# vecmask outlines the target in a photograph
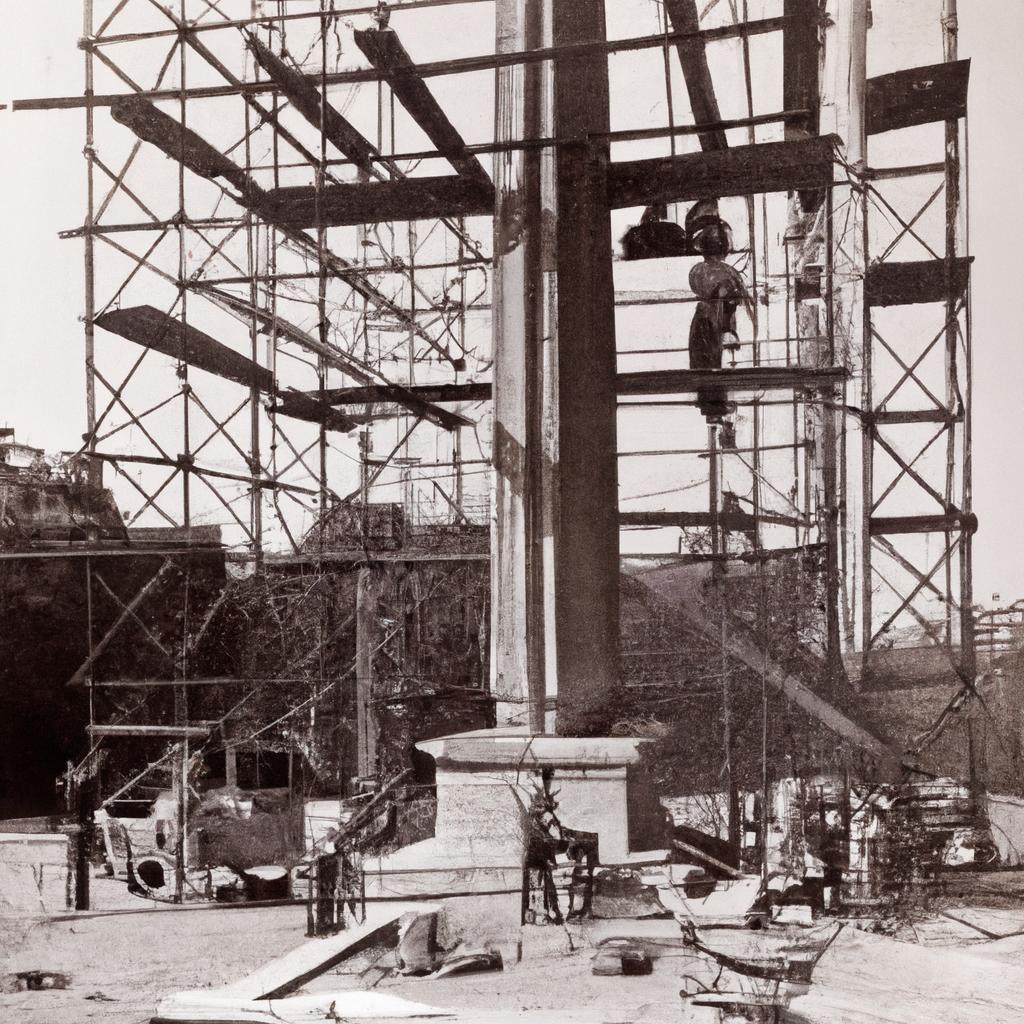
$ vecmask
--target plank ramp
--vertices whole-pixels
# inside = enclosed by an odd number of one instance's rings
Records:
[[[371,909],[372,916],[362,924],[329,937],[313,939],[265,965],[241,980],[218,990],[218,994],[235,996],[247,1000],[278,998],[294,991],[306,982],[367,947],[382,942],[397,942],[398,920],[406,913],[428,914],[438,912],[440,907],[434,904],[398,902],[374,905]]]

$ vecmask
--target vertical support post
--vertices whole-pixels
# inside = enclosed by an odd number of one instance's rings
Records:
[[[314,902],[317,885],[317,873],[319,858],[314,857],[311,862],[307,873],[308,885],[306,904],[306,930],[305,934],[308,939],[317,936]]]
[[[189,742],[184,730],[181,737],[180,761],[175,764],[173,771],[173,787],[176,797],[176,815],[177,825],[175,847],[175,902],[183,903],[188,853],[187,838],[188,817],[189,769]],[[189,719],[187,686],[184,681],[188,676],[189,574],[190,565],[186,565],[184,585],[185,589],[180,653],[175,664],[176,684],[173,689],[175,725],[187,728]]]
[[[739,790],[737,784],[733,761],[733,732],[728,653],[728,626],[726,614],[726,604],[727,600],[723,567],[722,563],[716,563],[713,568],[718,587],[720,626],[720,665],[722,688],[722,717],[725,784],[727,801],[727,837],[734,866],[740,866],[742,831]]]
[[[861,550],[860,574],[862,680],[868,676],[873,630],[873,613],[872,546],[870,523],[873,502],[873,473],[874,435],[872,381],[872,356],[873,344],[870,306],[862,294],[861,308],[861,496],[859,531]],[[867,162],[866,137],[866,69],[868,16],[868,0],[850,0],[845,6],[845,16],[839,23],[839,59],[846,67],[845,79],[840,73],[840,82],[845,81],[845,96],[837,95],[836,99],[841,103],[845,100],[845,115],[839,126],[846,138],[847,162],[859,173]],[[859,196],[861,218],[861,271],[867,267],[869,256],[869,214],[868,181],[862,177],[852,187]]]
[[[607,728],[608,696],[619,680],[619,545],[617,454],[616,349],[611,227],[607,197],[609,145],[594,138],[610,130],[608,56],[600,52],[576,57],[561,56],[555,59],[555,122],[557,181],[557,312],[558,477],[555,552],[555,613],[557,633],[558,731],[591,734]],[[604,0],[580,0],[553,5],[553,43],[557,47],[606,41]]]
[[[959,254],[960,243],[959,232],[961,196],[961,170],[958,120],[950,120],[945,123],[945,253],[947,288],[945,338],[950,402],[955,402],[958,389],[957,366],[958,325],[956,315],[958,299],[955,289],[955,262]],[[971,563],[971,534],[965,530],[961,537],[960,549],[961,619],[960,623],[961,663],[966,676],[973,680],[976,672],[973,613],[973,593]],[[966,386],[963,390],[963,466],[961,511],[967,516],[972,510],[971,461],[971,353],[967,332],[965,363]],[[942,20],[944,60],[950,62],[958,60],[958,0],[943,0]],[[954,423],[949,429],[952,441],[955,429]]]
[[[842,363],[852,376],[844,387],[840,408],[860,413],[852,430],[846,412],[835,431],[838,463],[839,536],[842,613],[841,638],[847,650],[861,650],[870,628],[871,608],[864,609],[861,596],[870,590],[870,537],[865,502],[870,502],[870,489],[850,485],[849,466],[858,467],[860,482],[871,478],[871,453],[870,414],[871,338],[868,308],[863,298],[867,202],[864,181],[856,178],[850,182],[850,208],[854,215],[836,235],[835,208],[826,211],[826,263],[829,315],[831,319],[829,363]],[[865,159],[864,100],[866,93],[866,57],[867,7],[859,0],[834,6],[834,20],[821,22],[817,26],[823,37],[818,59],[824,58],[819,83],[818,130],[835,133],[847,142],[850,164]],[[790,26],[794,48],[800,27]]]
[[[842,645],[839,610],[840,578],[839,499],[837,465],[838,450],[835,409],[830,407],[834,401],[832,394],[822,395],[823,469],[822,487],[824,508],[822,512],[826,559],[826,653],[829,687],[835,690],[843,680]]]
[[[761,468],[762,424],[762,411],[759,399],[755,399],[751,409],[752,433],[752,446],[751,461],[752,469],[751,510],[754,518],[753,539],[754,552],[758,554],[762,551],[762,531],[760,518],[762,509],[761,494],[762,472]],[[763,572],[763,563],[758,564],[762,566],[759,572]],[[755,354],[759,346],[755,343]]]
[[[228,739],[225,745],[225,785],[230,789],[237,787],[237,750],[234,744]],[[289,751],[289,766],[291,763]]]
[[[869,0],[848,0],[846,7],[846,22],[845,26],[848,45],[848,84],[849,88],[846,148],[847,162],[858,170],[866,161],[866,123],[867,33],[869,25]]]
[[[185,192],[185,169],[187,78],[187,52],[186,37],[189,30],[186,14],[186,0],[181,0],[179,10],[179,120],[182,126],[181,141],[178,164],[178,209],[177,213],[178,259],[178,286],[182,326],[177,372],[181,380],[182,408],[182,451],[179,457],[182,474],[182,523],[187,528],[191,525],[190,488],[192,464],[190,444],[190,383],[188,377],[187,339],[188,315],[187,261]]]
[[[373,654],[376,643],[377,621],[377,582],[375,570],[370,566],[363,566],[358,571],[356,602],[356,679],[357,771],[361,778],[373,777],[376,770],[376,732],[372,701],[373,679]]]
[[[74,863],[75,873],[75,896],[74,905],[76,910],[90,910],[90,879],[89,860],[94,834],[94,810],[98,788],[98,781],[94,771],[98,771],[98,762],[96,769],[92,769],[89,758],[83,766],[83,778],[77,781],[69,776],[68,783],[74,791],[77,829],[73,834],[75,843]],[[86,629],[89,700],[89,726],[95,726],[95,702],[92,585],[91,559],[87,556],[85,560],[86,612]]]
[[[967,327],[964,338],[964,386],[959,386],[957,352],[959,332],[956,314],[958,298],[955,289],[955,263],[959,248],[961,170],[958,120],[950,120],[945,123],[945,252],[947,293],[945,335],[949,399],[951,410],[959,389],[963,399],[961,509],[965,518],[972,513],[972,451],[971,424],[972,402],[972,361],[968,291]],[[961,677],[973,686],[977,677],[973,599],[972,535],[969,529],[961,527],[959,554],[960,652]],[[982,813],[984,808],[983,777],[984,749],[979,728],[976,699],[968,704],[969,773],[974,815]],[[956,61],[958,56],[958,0],[942,0],[943,58],[948,62]],[[950,445],[954,444],[956,425],[949,423]]]
[[[457,222],[457,251],[459,286],[459,295],[458,340],[460,351],[466,352],[466,318],[465,311],[467,295],[466,286],[466,271],[463,265],[465,257],[465,219],[460,217]],[[454,479],[455,501],[457,508],[464,508],[464,481],[462,461],[462,441],[461,428],[457,426],[451,431],[452,443],[452,468]]]
[[[190,491],[191,454],[190,439],[190,384],[188,378],[187,344],[188,308],[185,187],[185,133],[183,129],[178,164],[178,283],[183,329],[181,333],[178,373],[182,380],[183,415],[182,452],[181,456],[183,497],[182,512],[183,524],[187,529],[191,524]],[[187,736],[181,737],[180,760],[174,770],[177,827],[175,850],[175,902],[181,903],[184,899],[187,847],[187,817],[189,746]],[[181,0],[179,10],[179,119],[184,129],[186,123],[187,53],[186,36],[189,30],[186,10],[187,0]],[[174,718],[177,725],[188,726],[187,690],[183,682],[174,687]],[[177,670],[180,681],[186,677],[187,603],[181,652]]]
[[[277,307],[277,292],[278,288],[277,261],[278,232],[275,226],[268,224],[266,228],[268,254],[266,291],[271,319],[271,327],[266,340],[268,368],[276,385],[277,381],[277,350],[278,346]],[[274,188],[280,187],[280,135],[277,115],[279,111],[280,100],[276,91],[272,100],[272,140],[271,151]],[[276,478],[278,474],[277,414],[272,408],[268,415],[269,423],[269,474]],[[269,493],[279,520],[287,535],[287,525],[280,508],[277,491],[272,489]],[[270,23],[266,26],[268,46],[275,26]],[[285,38],[284,30],[282,25],[280,39],[283,47]],[[289,535],[293,548],[298,548]]]
[[[822,455],[823,529],[826,548],[826,653],[829,688],[834,694],[844,676],[839,608],[840,592],[840,536],[839,525],[841,497],[839,489],[836,396],[833,392],[819,393],[822,430]],[[824,254],[827,361],[830,366],[835,363],[835,337],[833,251],[833,189],[829,187],[826,193],[826,238]]]
[[[819,54],[818,31],[819,9],[818,0],[784,0],[783,13],[787,20],[783,30],[783,110],[807,110],[806,114],[792,115],[785,120],[785,139],[797,139],[819,134]]]
[[[69,779],[69,783],[73,788],[76,825],[66,830],[69,842],[74,844],[73,854],[69,858],[74,864],[74,910],[90,910],[90,857],[94,832],[94,817],[95,787],[92,779],[88,777],[90,769],[88,763],[82,767],[85,777],[80,780]]]
[[[841,674],[838,604],[839,599],[837,459],[835,413],[821,392],[802,408],[805,437],[815,437],[814,445],[803,446],[804,491],[805,543],[808,538],[813,496],[818,497],[817,526],[826,548],[826,650],[828,687],[833,689]],[[819,76],[819,0],[784,0],[783,12],[787,20],[783,29],[783,108],[807,112],[785,118],[785,139],[794,140],[818,134],[820,127],[821,84]],[[828,277],[826,298],[828,351],[823,353],[816,340],[806,344],[811,359],[818,365],[833,365],[831,269],[832,231],[832,189],[825,192],[798,192],[790,196],[790,225],[799,226],[799,242],[793,267],[797,275],[802,275],[809,258],[809,216],[827,199],[825,258]],[[798,300],[796,304],[796,358],[799,363],[806,359],[802,334],[821,334],[817,310]],[[799,394],[793,395],[793,442],[799,438]],[[794,477],[799,479],[799,464],[794,446]],[[789,255],[787,248],[787,287]]]
[[[419,460],[411,455],[410,436],[416,420],[410,415],[403,417],[401,429],[403,433],[402,458],[394,460],[401,463],[401,498],[406,525],[419,525],[419,509],[417,505],[412,468]],[[407,273],[408,281],[408,305],[410,320],[415,324],[416,316],[416,272],[415,265],[418,246],[418,238],[415,221],[410,221],[406,224],[408,255]],[[406,383],[411,386],[415,383],[415,358],[416,332],[410,327],[406,340]],[[392,149],[394,146],[394,119],[392,119]],[[397,249],[397,237],[394,244]]]
[[[708,424],[709,489],[708,507],[711,536],[711,553],[716,556],[722,553],[724,537],[720,521],[720,483],[719,476],[720,468],[718,442],[718,429],[716,425]]]
[[[187,737],[182,736],[181,745],[181,757],[174,769],[174,785],[176,796],[176,808],[177,826],[175,848],[175,886],[174,901],[181,904],[184,900],[184,891],[186,871],[188,817],[187,813],[189,746]],[[185,686],[177,686],[175,690],[176,720],[181,719],[187,725],[187,713],[183,708]],[[179,705],[179,693],[182,697]]]
[[[872,377],[873,359],[872,315],[870,306],[865,295],[862,305],[861,437],[862,451],[861,508],[861,650],[862,658],[861,681],[866,682],[869,673],[873,628],[872,544],[870,522],[873,504],[873,460],[875,436]],[[863,266],[867,266],[870,249],[868,183],[862,178],[859,187],[861,208]]]
[[[246,210],[245,221],[247,272],[249,276],[249,299],[252,312],[250,316],[250,356],[253,366],[253,378],[249,392],[250,420],[250,438],[249,467],[251,480],[250,513],[251,548],[258,564],[262,559],[262,508],[263,494],[261,485],[262,469],[260,430],[261,396],[256,378],[257,369],[260,365],[259,340],[260,326],[256,311],[259,307],[259,225],[251,211]],[[251,175],[252,161],[251,139],[252,133],[250,104],[244,105],[245,142],[244,147],[246,176]],[[252,63],[256,80],[260,78],[260,66],[247,52],[246,61]],[[274,229],[268,224],[268,257],[271,248],[269,234]]]
[[[93,25],[93,0],[83,0],[83,34],[84,40],[86,116],[85,146],[87,201],[85,221],[84,252],[85,295],[84,324],[87,435],[89,452],[95,451],[96,407],[94,331],[95,300],[93,223],[95,212],[94,179],[94,57],[92,45]],[[100,486],[101,462],[89,458],[87,470],[88,492]]]
[[[326,307],[327,279],[326,253],[327,237],[322,205],[322,192],[326,175],[326,114],[328,102],[326,87],[328,17],[323,13],[320,18],[320,47],[321,55],[320,90],[320,143],[319,160],[316,170],[315,212],[318,256],[318,289],[317,300],[318,322],[318,338],[322,351],[329,347],[329,334]],[[318,485],[320,514],[322,526],[319,532],[319,550],[322,555],[325,540],[327,503],[327,445],[326,418],[321,416],[318,441],[319,463],[319,478]],[[320,408],[326,408],[326,388],[327,366],[322,353],[317,360],[318,387]]]

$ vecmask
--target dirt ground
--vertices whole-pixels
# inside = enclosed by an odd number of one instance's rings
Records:
[[[523,928],[519,942],[501,945],[504,967],[503,971],[436,978],[403,977],[395,971],[384,975],[380,969],[394,964],[393,954],[387,954],[368,970],[365,963],[340,968],[308,983],[306,990],[312,993],[355,987],[370,987],[417,1002],[443,1007],[477,1010],[550,1011],[553,1023],[560,1019],[558,1011],[585,1011],[600,1007],[600,1017],[609,1021],[680,1024],[680,992],[682,972],[696,962],[703,971],[703,967],[691,953],[667,945],[659,948],[659,943],[677,939],[678,928],[673,921],[605,922],[562,928],[556,926]],[[594,946],[601,938],[620,933],[624,927],[632,934],[647,937],[653,961],[653,974],[646,976],[594,976],[591,971]]]
[[[106,916],[83,916],[75,920],[53,921],[4,920],[0,923],[4,973],[28,970],[51,970],[69,974],[72,980],[69,989],[0,995],[0,1020],[34,1024],[75,1023],[94,1020],[110,1024],[140,1024],[150,1019],[160,998],[175,990],[218,986],[237,979],[304,940],[305,910],[300,906],[265,908],[178,910],[163,908],[157,911]]]
[[[52,970],[70,975],[70,989],[0,995],[0,1020],[26,1024],[147,1024],[161,998],[177,991],[215,987],[232,982],[305,942],[305,906],[161,908],[126,896],[123,883],[98,879],[94,892],[99,911],[52,920],[11,917],[0,919],[0,974],[24,970]],[[306,984],[309,993],[370,988],[441,1007],[512,1011],[551,1011],[551,1021],[561,1019],[560,1010],[600,1008],[601,1019],[658,1024],[681,1021],[680,992],[686,974],[702,974],[707,965],[676,945],[678,930],[673,921],[590,922],[568,930],[553,927],[516,930],[517,939],[502,946],[505,971],[446,978],[407,978],[395,974],[393,952],[369,952]],[[1017,962],[1024,937],[1024,913],[1021,909],[1022,871],[958,878],[934,895],[930,915],[907,930],[906,941],[884,947],[895,953],[933,946],[956,946],[973,954],[996,953],[1005,945]],[[590,970],[595,943],[621,933],[644,936],[654,958],[654,974],[644,977],[595,977]],[[754,932],[715,932],[715,945],[725,948],[755,940]],[[498,909],[479,897],[468,910],[494,922]],[[991,943],[996,936],[1019,936]]]
[[[1,974],[33,969],[58,971],[71,976],[69,989],[0,995],[0,1020],[31,1024],[78,1024],[91,1020],[107,1024],[146,1024],[161,998],[175,991],[215,987],[234,981],[305,941],[306,914],[304,906],[177,909],[122,899],[123,883],[97,881],[96,902],[111,909],[63,920],[7,918],[0,921]],[[504,972],[437,979],[390,977],[381,969],[393,963],[393,954],[362,957],[314,980],[302,991],[315,992],[372,987],[414,1000],[449,1007],[518,1010],[600,1007],[611,1019],[678,1022],[681,964],[676,951],[667,950],[650,977],[595,977],[590,974],[593,936],[576,929],[574,939],[558,928],[527,929],[520,961],[515,946],[506,949]],[[657,922],[653,930],[670,928],[672,922]]]

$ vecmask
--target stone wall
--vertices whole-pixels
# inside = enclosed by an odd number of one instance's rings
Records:
[[[68,857],[74,853],[67,835],[50,833],[36,834],[0,833],[0,913],[57,913],[74,907],[74,873]]]

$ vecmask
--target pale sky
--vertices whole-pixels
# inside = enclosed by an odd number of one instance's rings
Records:
[[[1019,514],[1016,504],[1024,490],[1024,416],[1019,396],[1024,384],[1024,350],[1020,337],[1017,285],[1007,279],[1013,253],[1024,234],[1024,206],[1017,198],[1018,169],[1024,162],[1024,82],[1019,51],[1024,34],[1024,3],[1019,0],[960,0],[960,56],[973,58],[969,99],[970,231],[973,256],[974,424],[974,502],[981,526],[974,545],[976,600],[986,603],[994,590],[1006,601],[1024,596],[1024,543],[1017,532]],[[85,423],[81,341],[82,281],[81,242],[58,240],[58,231],[81,224],[84,208],[83,111],[18,113],[0,112],[4,159],[0,213],[4,243],[0,250],[0,422],[16,427],[19,440],[55,451],[77,447]],[[81,93],[84,61],[75,44],[82,28],[79,0],[35,0],[30,4],[6,0],[7,27],[0,42],[0,103],[22,97]],[[443,46],[445,56],[480,52],[476,42],[449,38]],[[249,2],[222,5],[247,15]],[[874,0],[877,8],[903,0]]]

